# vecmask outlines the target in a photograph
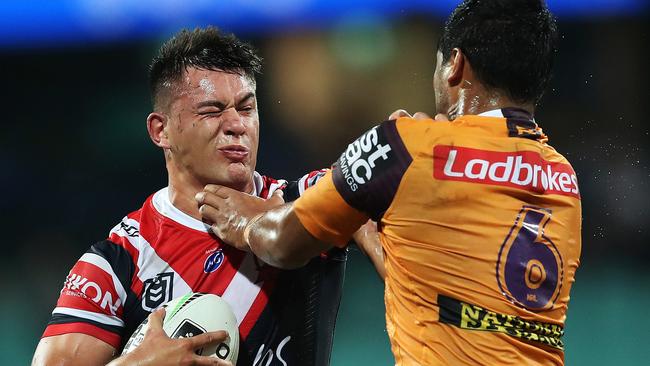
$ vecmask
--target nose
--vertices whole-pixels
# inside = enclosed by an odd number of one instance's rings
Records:
[[[222,128],[225,134],[228,135],[240,136],[246,133],[246,125],[244,120],[235,108],[227,108],[222,114]]]

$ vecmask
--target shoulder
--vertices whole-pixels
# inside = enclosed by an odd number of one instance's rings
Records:
[[[293,180],[281,179],[276,179],[265,176],[261,176],[265,189],[264,188],[258,196],[265,198],[270,196],[277,189],[283,190],[285,202],[295,201],[298,197],[302,196],[305,190],[315,185],[319,180],[325,176],[329,169],[321,169],[317,170],[311,171]]]
[[[416,151],[424,146],[428,146],[427,142],[440,136],[449,135],[457,131],[458,125],[450,122],[436,121],[432,119],[420,120],[405,117],[394,121],[395,126],[394,129],[411,155],[415,155]]]
[[[287,181],[283,179],[276,179],[268,176],[262,175],[255,171],[253,177],[255,188],[255,192],[258,197],[264,198],[268,198],[278,189],[282,189],[287,185]]]
[[[143,244],[143,233],[147,233],[155,232],[163,223],[172,221],[163,213],[170,210],[169,204],[165,199],[167,192],[167,188],[163,188],[147,197],[142,206],[138,209],[127,214],[112,227],[108,234],[108,241],[131,251],[136,258]],[[185,225],[181,224],[176,226],[182,227]]]
[[[160,191],[149,196],[145,201],[142,207],[129,213],[110,229],[109,234],[109,240],[115,241],[116,237],[136,238],[140,236],[140,227],[143,217],[149,215],[157,213],[155,206],[154,199]]]

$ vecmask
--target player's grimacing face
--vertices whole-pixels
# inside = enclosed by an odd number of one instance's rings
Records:
[[[255,168],[259,137],[259,120],[255,90],[255,81],[246,76],[227,72],[188,68],[186,74],[179,83],[176,97],[171,101],[167,133],[170,144],[169,154],[179,170],[188,174],[195,180],[203,184],[220,184],[239,190],[249,192],[253,189],[252,175]]]

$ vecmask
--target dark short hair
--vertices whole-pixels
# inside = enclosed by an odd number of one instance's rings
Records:
[[[240,40],[232,34],[225,34],[215,27],[210,26],[206,28],[197,28],[192,31],[183,29],[162,45],[151,63],[149,71],[150,88],[153,104],[156,105],[159,94],[164,87],[180,80],[186,70],[191,67],[200,69],[231,72],[246,76],[254,81],[256,76],[261,73],[262,59],[251,45]]]
[[[537,103],[541,98],[550,79],[554,57],[557,47],[557,29],[555,19],[548,9],[544,0],[464,0],[452,13],[446,23],[437,49],[442,53],[444,63],[448,61],[454,48],[459,48],[466,56],[479,81],[485,86],[505,93],[516,102],[528,102]]]

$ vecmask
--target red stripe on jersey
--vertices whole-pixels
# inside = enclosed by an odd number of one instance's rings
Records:
[[[195,282],[192,282],[192,288],[197,292],[213,293],[221,296],[229,285],[237,272],[237,269],[241,263],[245,255],[245,253],[230,247],[223,247],[224,257],[224,261],[214,273],[205,273],[203,270],[203,266],[210,253],[206,253],[205,257],[197,260],[195,265],[199,264],[200,270],[196,272],[192,271],[195,276]]]
[[[279,188],[284,188],[284,185],[280,185],[279,181],[269,177],[263,176],[263,186],[261,190],[260,189],[259,197],[264,198],[269,198],[269,197],[273,192],[270,191],[270,187],[273,185],[277,186]]]
[[[57,307],[66,307],[88,311],[107,315],[121,317],[123,312],[123,305],[117,292],[114,286],[113,280],[111,275],[102,269],[90,263],[79,261],[74,266],[67,277],[57,303]]]
[[[222,295],[236,273],[246,253],[223,244],[217,239],[206,232],[195,230],[169,219],[164,218],[153,206],[148,210],[152,215],[143,215],[140,227],[140,235],[148,241],[160,258],[164,261],[196,292],[204,292]],[[204,269],[205,260],[217,250],[223,250],[224,256],[223,261],[215,271],[206,273]],[[157,237],[164,237],[166,243],[182,243],[183,248],[192,248],[192,250],[180,250],[174,245],[158,245]],[[154,205],[149,200],[146,205]],[[202,253],[202,257],[197,257],[197,253]]]
[[[80,333],[88,335],[103,341],[107,343],[116,349],[121,345],[121,336],[117,334],[87,323],[75,322],[74,323],[60,324],[52,324],[47,326],[41,338],[72,333]]]

